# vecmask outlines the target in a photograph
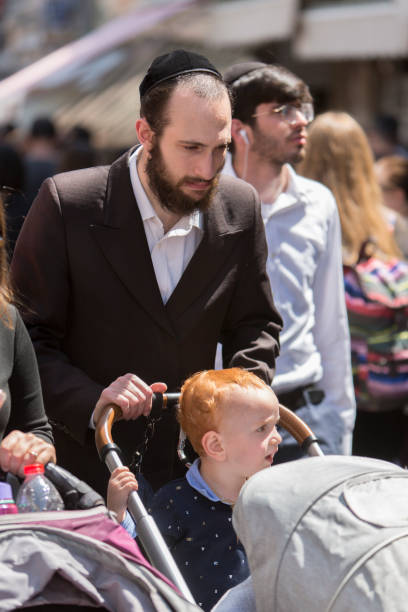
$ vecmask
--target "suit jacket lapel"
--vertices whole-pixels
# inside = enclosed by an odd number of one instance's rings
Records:
[[[174,334],[163,303],[157,283],[141,217],[134,195],[129,175],[128,160],[129,152],[112,164],[108,177],[106,197],[104,207],[104,221],[102,225],[91,225],[91,231],[103,253],[117,275],[132,295],[157,323],[172,335]]]
[[[220,194],[218,191],[209,210],[205,213],[204,230],[204,235],[197,250],[191,259],[178,284],[167,302],[166,310],[174,322],[194,302],[217,273],[223,260],[228,256],[238,236],[242,231],[241,227],[228,224]]]

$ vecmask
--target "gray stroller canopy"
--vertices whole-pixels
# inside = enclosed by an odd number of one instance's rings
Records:
[[[257,612],[348,612],[352,610],[376,612],[406,612],[408,605],[408,472],[388,462],[358,457],[327,456],[309,458],[268,468],[253,476],[244,486],[234,510],[233,520],[235,529],[247,552],[255,594]]]
[[[17,609],[53,610],[62,609],[76,610],[78,606],[88,609],[101,609],[112,612],[193,612],[201,608],[183,599],[144,559],[131,536],[114,521],[104,505],[86,510],[74,511],[8,514],[0,516],[0,612],[6,612]]]

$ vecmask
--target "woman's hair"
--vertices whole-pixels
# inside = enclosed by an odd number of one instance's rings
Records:
[[[367,138],[361,126],[346,112],[327,112],[318,116],[309,128],[305,159],[299,165],[299,173],[306,177],[320,181],[332,191],[336,200],[339,212],[342,232],[342,241],[344,249],[344,262],[349,264],[357,261],[362,245],[369,239],[374,243],[375,254],[385,259],[391,256],[401,256],[382,210],[382,199],[381,192],[374,170],[374,158]]]
[[[217,430],[222,414],[226,399],[234,385],[244,389],[254,388],[259,389],[270,389],[265,382],[252,373],[240,368],[229,368],[231,369],[201,371],[188,378],[184,383],[181,390],[180,403],[177,416],[181,427],[190,441],[195,451],[200,455],[204,453],[201,443],[202,438],[207,431]]]
[[[379,159],[376,163],[376,167],[382,170],[384,178],[383,183],[384,183],[383,188],[392,190],[393,189],[401,189],[404,193],[408,207],[408,159],[404,157],[396,155],[386,156]]]
[[[8,314],[7,306],[11,302],[12,297],[8,279],[8,260],[6,226],[6,214],[5,209],[9,200],[15,195],[15,192],[21,192],[24,186],[24,167],[23,158],[16,148],[7,143],[0,143],[0,318],[6,325],[11,326],[12,322]]]
[[[4,200],[5,194],[0,188],[0,318],[9,326],[11,326],[11,320],[8,314],[7,308],[12,298],[8,276],[8,258],[6,244],[6,219],[4,205]]]

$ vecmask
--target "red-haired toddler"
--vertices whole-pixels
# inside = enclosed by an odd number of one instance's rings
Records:
[[[232,508],[244,483],[251,475],[271,465],[281,439],[276,427],[279,419],[278,401],[272,389],[255,375],[240,368],[199,372],[188,379],[182,387],[178,417],[181,426],[199,457],[194,462],[184,477],[173,481],[164,486],[154,495],[150,510],[198,604],[209,611],[226,590],[244,580],[249,574],[245,553],[232,528]],[[126,510],[129,492],[137,488],[136,478],[126,468],[118,468],[112,474],[108,489],[108,507],[117,513],[118,519],[135,536],[134,524]]]

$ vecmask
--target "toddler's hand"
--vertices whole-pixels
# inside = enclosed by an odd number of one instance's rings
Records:
[[[126,512],[128,497],[131,491],[135,491],[138,490],[138,484],[135,476],[126,465],[115,469],[112,473],[109,481],[107,495],[107,505],[108,509],[116,513],[119,523],[123,522]]]

